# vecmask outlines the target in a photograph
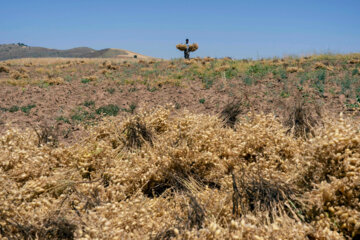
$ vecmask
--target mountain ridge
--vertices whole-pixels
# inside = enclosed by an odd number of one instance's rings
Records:
[[[151,57],[136,53],[131,51],[120,49],[112,48],[108,48],[97,50],[87,47],[77,47],[63,50],[47,48],[43,47],[31,46],[21,43],[14,43],[10,44],[0,44],[0,60],[16,59],[23,58],[49,58],[53,57],[74,58],[140,58],[142,59]]]

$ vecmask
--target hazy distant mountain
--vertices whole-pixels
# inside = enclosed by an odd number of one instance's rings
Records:
[[[74,48],[66,50],[62,50],[52,49],[40,47],[34,47],[28,46],[22,43],[15,44],[0,44],[0,60],[14,59],[21,58],[34,58],[51,57],[78,58],[134,58],[135,56],[138,58],[149,58],[149,57],[129,51],[125,50],[110,48],[100,50],[96,50],[86,47],[82,47]]]

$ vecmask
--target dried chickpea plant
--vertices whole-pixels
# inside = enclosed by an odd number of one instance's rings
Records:
[[[79,142],[68,145],[53,142],[52,130],[47,128],[22,130],[11,128],[0,136],[0,235],[3,239],[309,239],[358,239],[360,235],[360,137],[357,120],[348,118],[323,119],[324,124],[311,126],[313,133],[306,138],[296,137],[296,132],[288,132],[288,128],[272,115],[250,113],[238,117],[241,103],[235,103],[225,112],[233,127],[224,127],[224,119],[218,116],[190,113],[185,110],[180,114],[175,112],[175,106],[159,107],[150,112],[141,111],[126,118],[107,117],[97,125],[87,127],[87,134]]]

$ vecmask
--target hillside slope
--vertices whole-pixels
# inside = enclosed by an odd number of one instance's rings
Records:
[[[14,59],[23,58],[31,58],[54,57],[79,58],[132,58],[136,55],[137,58],[149,58],[149,57],[136,53],[125,50],[120,49],[108,48],[100,50],[95,50],[91,48],[85,47],[81,47],[64,50],[52,49],[40,47],[34,47],[25,45],[20,43],[18,44],[0,44],[0,60]]]

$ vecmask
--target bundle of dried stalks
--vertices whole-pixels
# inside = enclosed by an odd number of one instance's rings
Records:
[[[181,51],[185,51],[187,48],[186,44],[178,44],[177,43],[176,48]]]
[[[190,52],[194,52],[195,51],[199,48],[197,43],[195,43],[189,46],[189,50]]]
[[[288,133],[292,133],[296,137],[308,137],[310,133],[310,135],[314,136],[314,132],[313,130],[316,124],[317,124],[317,120],[312,117],[311,111],[309,107],[305,106],[304,102],[300,100],[296,102],[294,106],[289,110],[288,118],[285,122],[285,124],[288,128]],[[321,114],[318,112],[316,112],[317,115]]]

